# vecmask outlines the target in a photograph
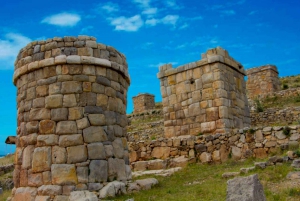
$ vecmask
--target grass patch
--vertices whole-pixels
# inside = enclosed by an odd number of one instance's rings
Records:
[[[239,162],[231,160],[225,163],[217,165],[213,165],[193,164],[169,177],[153,176],[159,180],[159,185],[148,191],[143,191],[129,195],[125,195],[120,197],[114,198],[115,201],[122,201],[133,197],[136,200],[145,200],[168,201],[195,201],[201,200],[205,201],[216,200],[225,200],[226,198],[227,179],[222,179],[222,174],[225,172],[235,172],[240,170],[240,168],[253,166],[254,162],[254,159],[249,159],[243,162]],[[292,169],[289,164],[284,164],[280,166],[270,166],[263,170],[257,169],[241,176],[246,176],[254,174],[258,174],[260,180],[263,184],[267,200],[299,200],[300,196],[296,188],[293,190],[287,189],[282,182],[286,181],[285,177]],[[273,186],[279,186],[275,190]],[[147,176],[148,178],[152,176]]]
[[[6,165],[14,163],[14,154],[11,154],[2,158],[0,158],[0,166]]]
[[[7,198],[11,196],[11,190],[5,190],[4,189],[3,194],[0,195],[0,200],[2,201],[6,201]]]

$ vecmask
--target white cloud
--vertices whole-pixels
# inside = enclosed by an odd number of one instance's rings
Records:
[[[179,16],[177,15],[169,15],[165,16],[165,17],[161,19],[161,22],[164,24],[168,24],[173,25],[175,26],[177,22],[177,21],[179,18]]]
[[[230,16],[231,15],[235,15],[236,14],[234,10],[224,10],[219,12],[223,13],[222,14]]]
[[[115,26],[115,30],[122,31],[126,31],[133,32],[138,30],[142,27],[144,23],[140,15],[135,15],[135,16],[128,18],[127,18],[123,16],[111,19],[111,25]]]
[[[3,39],[0,38],[0,70],[14,69],[14,61],[15,60],[20,49],[24,47],[29,43],[31,42],[31,39],[27,37],[20,34],[14,33],[9,33],[5,35]]]
[[[151,26],[156,26],[159,22],[159,20],[157,19],[151,18],[153,19],[150,19],[146,20],[145,24]]]
[[[139,6],[144,8],[148,8],[150,5],[151,0],[133,0],[133,2],[138,4]]]
[[[175,9],[181,9],[182,7],[178,5],[177,6],[176,0],[168,0],[164,1],[165,5],[170,8]]]
[[[252,11],[247,15],[253,15],[259,11],[255,10],[253,11]]]
[[[181,29],[185,29],[190,26],[186,23],[184,24],[180,27],[178,28]]]
[[[111,13],[119,11],[119,7],[118,4],[116,4],[111,2],[107,2],[107,3],[101,6],[100,5],[100,9],[101,9],[108,13]]]
[[[151,16],[156,14],[158,9],[156,8],[149,8],[145,9],[143,12],[142,10],[142,14]]]
[[[83,28],[82,28],[80,32],[81,34],[85,34],[90,33],[88,32],[94,28],[93,26],[88,26]]]
[[[177,62],[170,62],[166,63],[160,62],[157,64],[150,64],[149,67],[152,68],[158,68],[163,65],[168,64],[176,65],[179,63]]]
[[[81,20],[81,16],[77,14],[69,13],[61,13],[53,15],[52,15],[43,19],[41,22],[42,23],[44,23],[59,26],[66,27],[70,27],[74,26]]]

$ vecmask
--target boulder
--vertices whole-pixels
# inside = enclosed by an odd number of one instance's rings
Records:
[[[300,159],[295,159],[292,164],[291,166],[295,168],[300,168]]]
[[[154,178],[146,178],[148,179],[136,180],[136,182],[140,187],[142,190],[147,190],[151,189],[151,187],[157,184],[158,184],[158,180]]]
[[[238,177],[227,181],[227,194],[226,201],[266,201],[266,198],[264,194],[263,187],[258,178],[257,174],[256,174],[245,177]]]
[[[80,201],[84,200],[85,201],[98,201],[98,200],[97,196],[93,193],[88,191],[75,191],[71,192],[69,197],[69,201]]]
[[[114,181],[109,183],[105,186],[99,191],[99,197],[102,198],[111,197],[115,197],[116,195],[125,194],[126,194],[126,188],[124,183],[118,181]]]

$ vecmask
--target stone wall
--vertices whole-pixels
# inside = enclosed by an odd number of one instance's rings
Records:
[[[201,60],[184,65],[177,68],[172,68],[172,65],[168,64],[160,67],[160,71],[157,76],[160,80],[160,88],[163,100],[163,106],[165,133],[165,137],[170,137],[184,135],[196,135],[200,133],[224,133],[234,128],[243,128],[250,125],[248,102],[246,96],[246,90],[244,78],[245,73],[242,65],[231,58],[226,50],[219,48],[209,50],[203,55]]]
[[[248,95],[247,93],[248,98],[253,99],[257,98],[261,95],[271,92],[274,92],[280,90],[280,82],[279,80],[277,67],[273,65],[264,65],[266,66],[257,67],[249,69],[246,72],[248,78],[246,86]]]
[[[287,108],[282,109],[274,108],[266,109],[262,112],[256,113],[258,112],[251,112],[251,125],[254,126],[264,126],[278,124],[282,125],[287,124],[285,125],[290,125],[294,123],[300,123],[300,107],[289,107]]]
[[[154,95],[146,93],[141,93],[143,94],[138,94],[138,95],[133,97],[134,110],[133,113],[140,113],[145,112],[145,111],[154,109],[155,107]]]
[[[61,200],[61,195],[67,196],[73,190],[83,190],[98,191],[110,181],[116,180],[126,182],[131,179],[126,134],[127,119],[126,114],[126,101],[128,87],[130,83],[127,64],[125,56],[112,47],[97,43],[95,38],[86,36],[64,37],[32,42],[20,51],[15,64],[15,70],[13,81],[17,88],[18,127],[15,160],[13,200],[33,200],[45,195],[47,199]]]
[[[130,159],[131,163],[138,161],[146,161],[150,159],[160,159],[167,160],[183,156],[187,158],[193,159],[193,158],[204,163],[209,162],[223,162],[231,157],[236,160],[252,157],[261,158],[265,158],[268,154],[275,153],[279,150],[284,150],[290,148],[296,149],[295,148],[299,147],[300,135],[300,126],[289,126],[290,130],[288,134],[284,134],[285,127],[263,127],[246,130],[239,130],[235,129],[232,133],[209,135],[191,136],[191,135],[168,138],[158,140],[134,142],[129,142]]]

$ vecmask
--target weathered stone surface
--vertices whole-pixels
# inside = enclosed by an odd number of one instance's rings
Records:
[[[52,134],[50,135],[41,135],[37,136],[37,146],[48,146],[57,145],[58,143],[59,136],[57,135]]]
[[[89,182],[94,183],[102,182],[106,182],[108,178],[108,162],[105,160],[92,160],[90,163],[89,167],[90,171],[89,176]]]
[[[59,146],[63,147],[74,146],[83,144],[83,138],[81,134],[74,134],[72,135],[63,135],[59,136]]]
[[[89,121],[87,117],[84,117],[84,118],[77,120],[76,119],[77,128],[80,130],[82,130],[90,126],[90,125]]]
[[[257,162],[254,164],[256,168],[265,169],[266,167],[266,163],[264,162]]]
[[[55,197],[53,201],[69,201],[69,196],[62,195],[59,195],[55,196]]]
[[[251,175],[247,177],[240,177],[232,179],[227,181],[227,193],[226,200],[229,201],[238,201],[242,200],[253,201],[263,201],[267,200],[264,194],[263,187],[259,180],[257,175],[255,174],[256,175]]]
[[[29,120],[32,121],[45,120],[50,119],[50,110],[45,108],[34,108],[30,110],[29,116]]]
[[[234,177],[240,174],[240,172],[226,172],[222,174],[222,178],[227,178]]]
[[[36,196],[35,201],[50,201],[50,196]]]
[[[165,159],[169,157],[170,153],[170,147],[155,147],[152,152],[151,155],[153,157],[159,159]]]
[[[300,172],[298,171],[294,172],[289,172],[287,176],[286,177],[286,178],[291,180],[300,179]]]
[[[77,167],[76,170],[77,173],[78,183],[88,183],[88,167]]]
[[[293,160],[293,161],[291,165],[292,167],[296,168],[300,168],[300,159],[297,159]]]
[[[124,149],[122,141],[120,138],[118,138],[114,140],[112,144],[114,152],[114,156],[117,158],[123,158],[124,156]]]
[[[106,157],[105,151],[104,147],[102,143],[98,142],[99,143],[92,143],[87,145],[88,153],[88,158],[91,159],[105,159]]]
[[[51,173],[52,183],[56,185],[76,185],[78,182],[76,173],[76,169],[74,164],[52,164],[51,167]]]
[[[38,187],[42,185],[43,185],[42,174],[43,173],[38,173],[36,174],[28,174],[28,186],[33,187]]]
[[[66,154],[66,149],[62,147],[57,146],[53,146],[52,149],[52,163],[55,164],[61,164],[66,163],[67,159],[66,155],[67,153]]]
[[[56,134],[73,134],[77,133],[77,126],[75,121],[61,121],[57,123],[56,132]]]
[[[107,141],[107,136],[103,128],[99,126],[92,126],[83,130],[83,134],[84,140],[86,143],[99,142]]]
[[[241,157],[242,156],[241,149],[237,147],[233,146],[232,149],[232,158],[235,160],[239,160]]]
[[[207,147],[203,144],[197,144],[199,145],[195,145],[195,149],[197,153],[201,153],[206,151]]]
[[[69,107],[67,108],[72,107],[78,106],[77,105],[77,103],[75,94],[65,94],[63,97],[63,107]]]
[[[174,159],[170,160],[170,164],[169,167],[186,167],[188,165],[189,159],[184,156],[179,156],[181,157],[172,158]],[[150,162],[148,165],[148,169],[150,170]],[[167,167],[162,166],[165,168],[161,168],[159,169],[164,169]]]
[[[51,162],[51,147],[38,147],[36,148],[35,148],[33,153],[32,168],[32,172],[41,172],[50,170]]]
[[[37,189],[33,187],[19,187],[21,188],[17,188],[15,192],[14,199],[14,200],[21,201],[34,201],[37,194]]]
[[[134,168],[134,171],[145,171],[148,167],[148,162],[146,161],[139,161],[132,163],[132,164]]]
[[[79,145],[77,146],[67,147],[67,163],[73,163],[71,164],[83,162],[87,160],[87,149],[85,145]]]
[[[126,172],[125,161],[123,159],[113,158],[109,158],[108,161],[108,180],[111,181],[115,180],[116,178],[119,181],[126,181],[127,177],[126,176]]]
[[[103,188],[103,184],[99,183],[88,183],[88,190],[93,192],[98,191]]]
[[[83,91],[81,83],[77,81],[65,81],[67,82],[62,82],[62,87],[61,91],[63,94],[76,93],[82,93]]]
[[[51,134],[55,133],[56,123],[54,121],[50,120],[43,120],[39,122],[39,133],[42,134]]]
[[[22,163],[22,167],[23,169],[27,169],[31,167],[33,157],[34,147],[33,145],[29,145],[31,146],[27,146],[24,150],[23,152]]]
[[[149,170],[153,170],[166,169],[167,165],[167,161],[161,160],[162,159],[157,159],[155,160],[151,160],[147,162],[147,167]],[[176,165],[174,163],[178,162],[180,159],[176,161],[173,161],[173,159],[170,165],[170,167],[175,167],[172,165]],[[180,158],[179,156],[178,158]]]
[[[66,108],[59,108],[55,109],[51,109],[51,120],[56,121],[61,121],[68,120],[68,109]]]
[[[62,194],[62,187],[58,185],[44,185],[40,186],[37,190],[38,191],[38,195],[46,195],[53,196]]]
[[[139,185],[142,190],[147,190],[151,189],[151,187],[157,184],[158,184],[158,180],[154,178],[147,178],[149,179],[136,180],[135,182]]]
[[[205,152],[204,152],[200,155],[200,159],[202,163],[206,163],[211,162],[211,158],[212,160],[211,155],[212,154]]]
[[[59,94],[54,94],[56,95],[51,95],[46,97],[45,100],[45,107],[50,109],[54,108],[58,108],[62,107],[63,103],[63,95]]]
[[[113,197],[118,196],[116,195],[126,194],[126,188],[124,183],[118,181],[114,181],[107,184],[107,185],[100,190],[99,195],[100,198]]]
[[[105,118],[104,114],[89,114],[88,116],[90,124],[93,126],[101,126],[105,125]]]
[[[71,192],[69,197],[69,201],[82,201],[80,200],[89,201],[98,201],[98,200],[97,196],[93,193],[88,191],[75,191]]]

